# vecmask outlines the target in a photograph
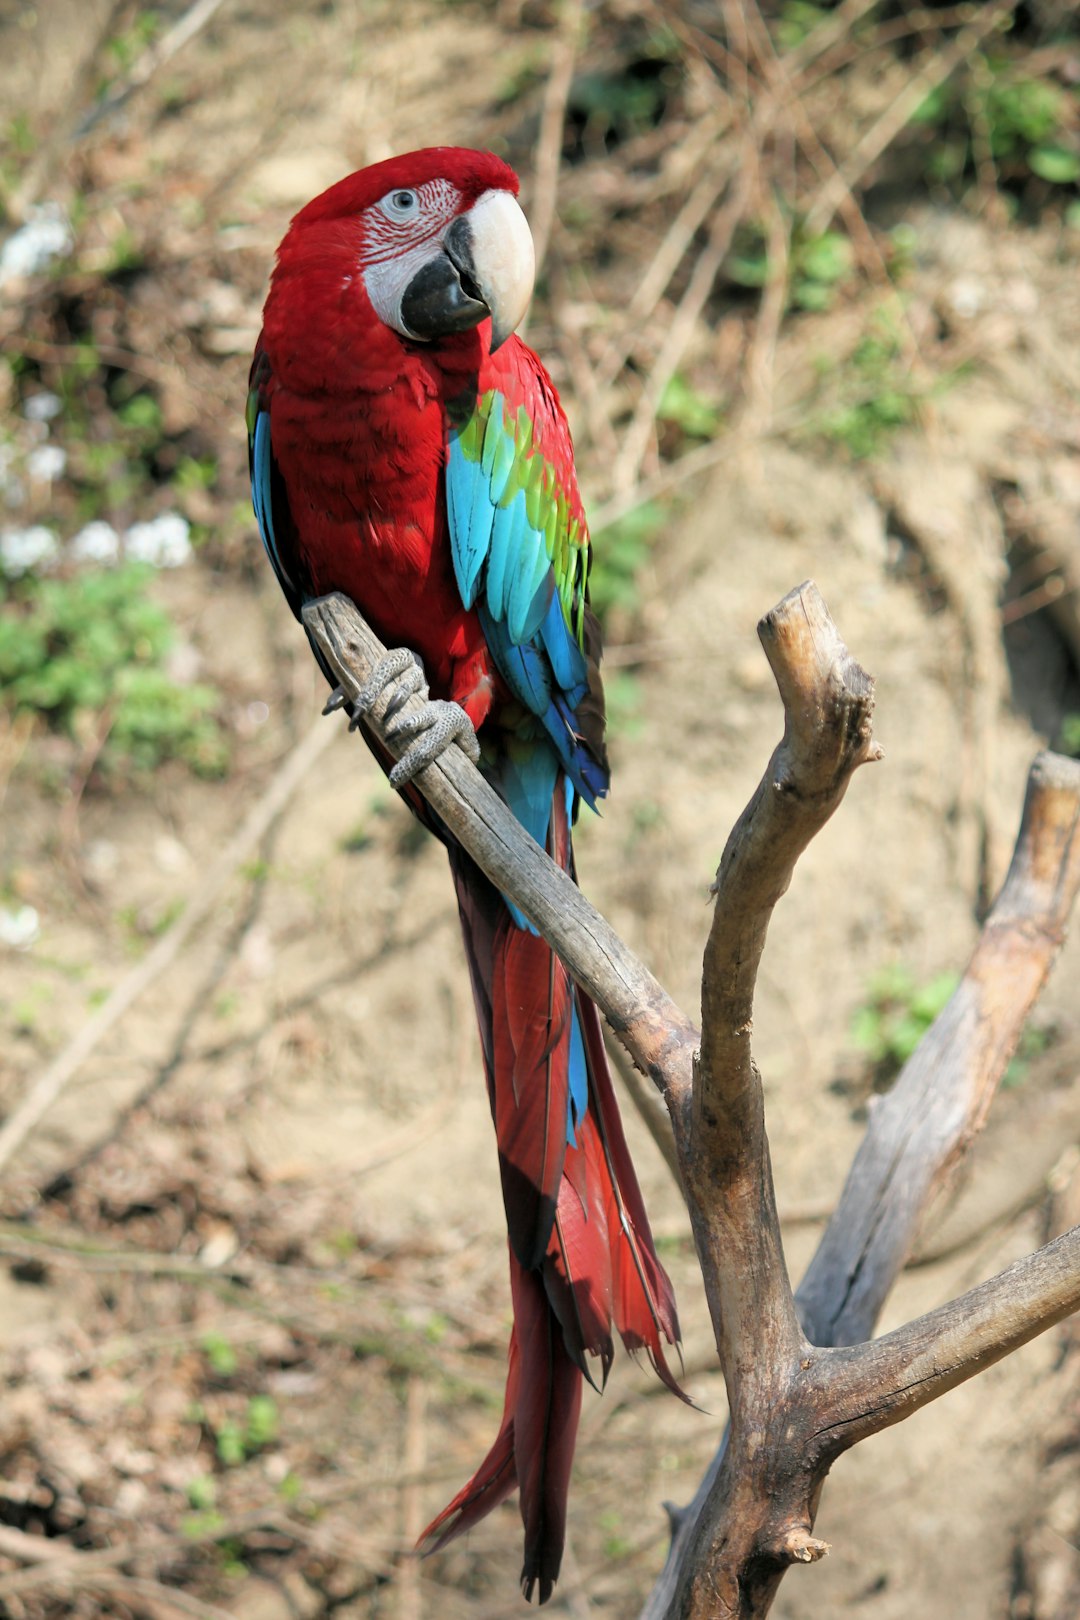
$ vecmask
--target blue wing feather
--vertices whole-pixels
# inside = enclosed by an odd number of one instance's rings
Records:
[[[513,414],[497,389],[485,401],[487,420],[473,421],[449,435],[445,479],[450,545],[458,588],[466,608],[476,605],[495,662],[515,697],[537,718],[556,756],[545,776],[561,767],[577,791],[593,808],[608,786],[606,768],[589,753],[576,726],[575,712],[588,690],[588,665],[569,621],[569,604],[559,590],[544,523],[545,506],[550,522],[551,496],[541,449],[533,443],[527,459],[520,460],[521,413]],[[519,783],[508,781],[503,787],[514,810],[528,826],[538,799],[533,788],[517,802]],[[560,522],[566,523],[566,501],[559,502]],[[567,537],[555,530],[555,550]],[[532,441],[532,426],[526,418],[523,430]],[[517,485],[508,494],[517,465]]]
[[[251,451],[251,481],[253,506],[262,542],[277,577],[291,602],[299,593],[282,559],[275,532],[272,493],[272,455],[269,411],[260,408],[255,420]]]

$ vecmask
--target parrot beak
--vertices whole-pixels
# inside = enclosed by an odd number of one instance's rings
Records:
[[[515,198],[508,191],[490,190],[484,193],[469,212],[457,217],[446,232],[440,253],[418,269],[401,297],[400,316],[407,335],[426,341],[470,330],[490,315],[492,324],[490,349],[493,353],[521,322],[532,294],[535,271],[533,243],[527,222]]]
[[[446,250],[453,259],[456,244],[452,240],[457,230],[467,239],[473,276],[491,316],[492,330],[490,349],[492,354],[520,324],[529,305],[535,282],[535,259],[533,241],[527,221],[515,197],[509,191],[491,190],[484,193],[469,212],[456,220],[447,235]]]

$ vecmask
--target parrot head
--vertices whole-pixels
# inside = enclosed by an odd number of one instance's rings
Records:
[[[340,288],[362,290],[377,319],[406,340],[427,343],[470,331],[490,316],[492,352],[515,330],[525,314],[533,289],[535,270],[533,243],[526,219],[517,201],[518,180],[513,170],[494,154],[438,146],[393,158],[352,174],[322,193],[296,215],[279,250],[279,272],[336,277]]]

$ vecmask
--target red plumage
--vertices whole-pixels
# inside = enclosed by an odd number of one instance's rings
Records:
[[[513,335],[492,355],[490,320],[422,343],[395,311],[432,254],[444,279],[452,225],[496,194],[517,192],[514,173],[494,155],[434,147],[351,175],[300,211],[280,248],[252,373],[253,494],[264,542],[294,611],[311,597],[338,590],[350,596],[384,641],[420,654],[433,697],[460,702],[479,731],[485,772],[513,803],[511,778],[536,760],[552,806],[543,837],[554,860],[574,874],[565,770],[584,792],[573,758],[588,759],[592,780],[606,781],[598,632],[583,602],[585,529],[568,427],[552,383],[537,357]],[[523,1589],[546,1601],[558,1572],[582,1387],[593,1357],[604,1383],[613,1357],[612,1322],[630,1350],[645,1349],[663,1380],[676,1390],[660,1341],[678,1342],[672,1287],[658,1261],[615,1103],[596,1010],[551,951],[437,823],[413,789],[409,802],[448,845],[476,1005],[508,1222],[513,1319],[503,1423],[478,1472],[424,1533],[432,1548],[467,1530],[518,1485],[525,1532]],[[546,480],[556,512],[555,550],[581,568],[576,576],[541,581],[540,609],[571,587],[578,648],[549,654],[535,638],[520,650],[555,688],[569,716],[566,761],[538,723],[542,707],[529,713],[504,652],[490,642],[479,600],[463,599],[460,547],[446,503],[451,433],[494,391],[527,427],[529,467]],[[479,297],[466,264],[456,298]]]

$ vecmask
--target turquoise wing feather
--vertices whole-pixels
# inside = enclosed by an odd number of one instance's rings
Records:
[[[449,431],[445,480],[450,547],[462,603],[477,610],[496,665],[514,696],[538,721],[556,753],[539,778],[540,759],[525,775],[538,777],[528,805],[513,806],[541,843],[547,826],[535,826],[546,787],[548,808],[555,775],[560,767],[590,806],[606,791],[608,776],[601,735],[587,738],[583,715],[591,694],[597,709],[598,680],[586,646],[586,604],[590,542],[574,474],[569,432],[549,379],[531,351],[511,339],[490,366],[492,386],[482,389],[470,418]]]

